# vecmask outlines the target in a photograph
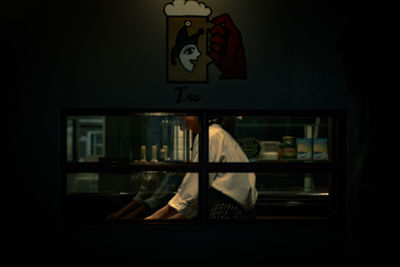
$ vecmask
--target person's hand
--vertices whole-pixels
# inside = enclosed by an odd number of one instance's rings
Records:
[[[115,212],[108,216],[107,216],[106,220],[117,220],[121,218],[124,214],[137,207],[138,203],[135,202],[137,201],[133,201],[129,203],[121,209]]]
[[[146,220],[154,220],[167,219],[172,216],[179,212],[176,211],[176,210],[167,204],[168,205],[166,205],[151,215],[143,219]]]
[[[126,210],[123,209],[119,210],[109,215],[106,219],[107,220],[116,220],[120,218],[121,218],[121,216],[126,212],[124,211]]]
[[[221,78],[238,78],[242,79],[246,78],[246,65],[241,35],[228,14],[224,14],[217,17],[212,20],[215,26],[211,28],[210,32],[211,36],[210,41],[210,51],[209,55],[214,61],[219,70],[222,72]]]
[[[144,218],[144,220],[157,220],[161,219],[161,216],[160,216],[156,214],[153,214],[149,216]]]
[[[130,212],[126,215],[123,217],[119,219],[121,220],[132,220],[136,218],[146,210],[146,206],[143,204],[139,204],[139,206],[134,209],[134,210]]]

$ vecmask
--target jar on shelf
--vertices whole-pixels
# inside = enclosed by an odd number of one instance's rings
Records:
[[[280,145],[281,153],[281,159],[296,159],[297,157],[297,151],[296,140],[294,136],[283,136],[282,141]]]

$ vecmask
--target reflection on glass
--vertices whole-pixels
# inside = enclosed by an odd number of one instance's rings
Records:
[[[184,173],[170,172],[147,171],[143,171],[131,174],[117,173],[76,173],[67,175],[67,194],[88,193],[115,194],[130,194],[135,195],[139,193],[144,196],[144,197],[157,191],[162,185],[169,190],[176,190],[176,186],[172,186],[180,183]]]
[[[67,195],[69,200],[66,207],[67,217],[80,220],[90,219],[99,220],[121,220],[142,219],[150,215],[167,204],[176,193],[186,173],[170,172],[145,171],[131,174],[114,174],[92,173],[85,173],[69,174],[67,177]],[[195,208],[197,211],[197,202]]]
[[[104,117],[96,116],[83,116],[79,117],[69,117],[67,121],[67,160],[70,161],[89,162],[98,161],[98,157],[103,156],[104,143],[103,138],[104,134],[103,130],[104,122]]]
[[[70,162],[138,162],[143,163],[147,162],[151,163],[160,162],[187,162],[191,157],[191,150],[193,143],[194,136],[191,130],[185,128],[183,115],[171,113],[139,113],[134,115],[116,116],[71,116],[67,117],[67,160]]]
[[[327,173],[257,173],[257,180],[256,185],[258,192],[258,196],[255,210],[258,219],[277,216],[300,216],[327,217],[329,213],[330,187],[332,176]]]
[[[262,195],[269,195],[267,194],[276,195],[307,195],[307,193],[311,193],[309,195],[317,194],[320,195],[329,195],[329,175],[322,173],[263,173],[257,173],[257,180],[256,185],[258,192]]]
[[[268,161],[275,160],[283,161],[314,160],[329,160],[330,146],[330,130],[332,126],[332,118],[328,117],[287,117],[283,116],[279,117],[253,116],[230,116],[217,115],[209,117],[209,125],[218,124],[231,136],[235,139],[250,162]]]

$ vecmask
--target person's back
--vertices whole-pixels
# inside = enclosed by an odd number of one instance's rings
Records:
[[[210,187],[211,187],[236,201],[241,207],[247,211],[253,208],[258,195],[255,185],[256,177],[254,173],[235,173],[210,173]],[[238,144],[235,139],[218,124],[214,124],[210,126],[209,134],[210,146],[210,155],[209,162],[249,162],[247,157]]]
[[[222,127],[218,124],[212,124],[209,128],[209,137],[210,143],[209,147],[210,153],[210,157],[209,162],[248,162],[248,158],[242,150],[234,138]]]

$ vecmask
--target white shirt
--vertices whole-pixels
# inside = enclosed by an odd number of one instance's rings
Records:
[[[241,206],[247,211],[253,208],[257,199],[258,193],[255,187],[256,177],[254,173],[209,173],[209,186],[210,186],[235,200]],[[248,162],[248,159],[238,144],[229,133],[227,133],[219,124],[214,124],[209,127],[209,162]],[[187,218],[192,218],[197,215],[198,191],[198,173],[187,173],[177,191],[176,195],[169,201],[168,205],[172,207],[182,214]],[[198,134],[194,141],[192,162],[198,162]]]

